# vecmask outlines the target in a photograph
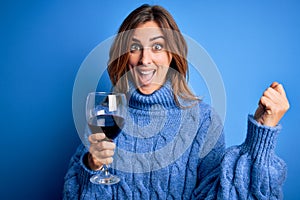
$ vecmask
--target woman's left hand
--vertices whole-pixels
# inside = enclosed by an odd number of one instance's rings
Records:
[[[265,90],[261,98],[260,99],[258,107],[255,113],[254,117],[260,124],[273,127],[277,125],[280,120],[290,107],[286,94],[282,85],[276,82],[273,82],[270,87]]]

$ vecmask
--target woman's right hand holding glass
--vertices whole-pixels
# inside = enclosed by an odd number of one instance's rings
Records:
[[[114,152],[116,145],[111,141],[107,139],[104,133],[97,133],[95,134],[91,134],[88,139],[89,139],[90,145],[88,159],[88,164],[90,168],[91,169],[97,171],[97,170],[101,170],[104,164],[108,165],[112,163],[113,162],[113,158]]]

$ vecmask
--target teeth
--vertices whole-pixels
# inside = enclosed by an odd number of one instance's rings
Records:
[[[141,74],[146,75],[150,74],[154,72],[154,70],[149,70],[151,71],[140,71]]]

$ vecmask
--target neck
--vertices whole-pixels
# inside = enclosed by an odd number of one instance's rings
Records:
[[[174,95],[173,91],[171,87],[171,83],[167,81],[165,84],[156,90],[149,94],[147,94],[141,91],[134,86],[134,84],[130,84],[129,92],[127,93],[127,97],[129,101],[129,105],[130,107],[142,110],[147,110],[152,109],[150,110],[161,109],[162,106],[166,109],[173,108],[177,107],[175,102],[174,99]]]

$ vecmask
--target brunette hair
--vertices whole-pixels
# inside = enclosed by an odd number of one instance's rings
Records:
[[[111,81],[115,88],[119,92],[128,92],[128,79],[126,74],[129,70],[128,64],[130,48],[129,45],[134,30],[139,25],[151,21],[156,22],[163,32],[165,36],[167,45],[167,50],[171,52],[172,58],[170,66],[171,67],[179,73],[168,73],[168,77],[171,81],[173,91],[175,100],[178,106],[183,107],[179,102],[178,96],[184,100],[199,100],[188,87],[186,80],[188,69],[188,64],[186,59],[187,53],[187,45],[184,38],[171,14],[162,7],[157,5],[151,6],[147,4],[144,4],[131,12],[125,19],[119,28],[118,33],[111,47],[109,56],[108,71]]]

